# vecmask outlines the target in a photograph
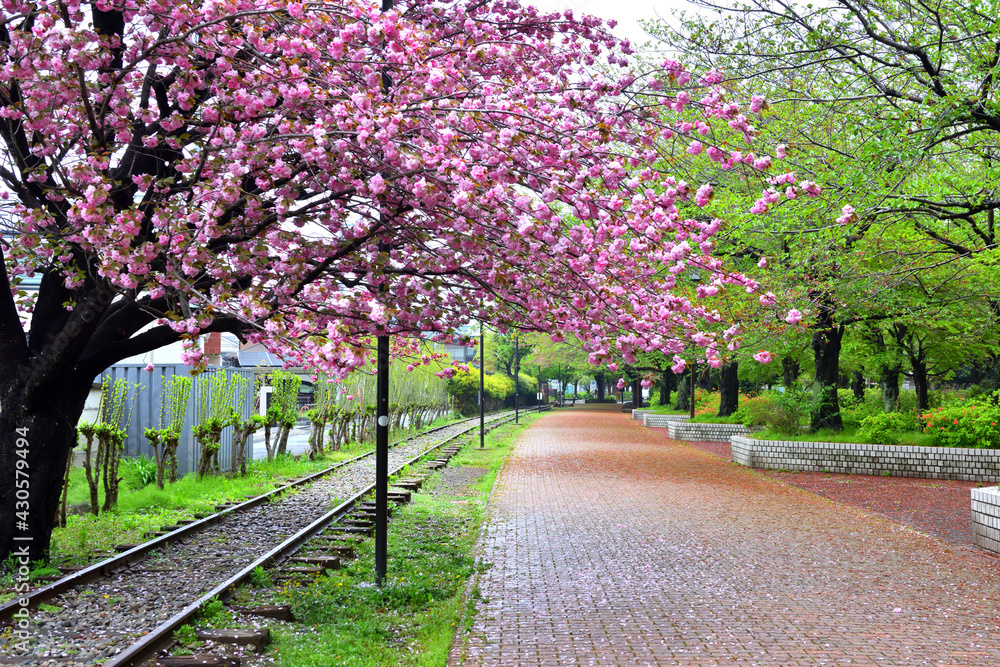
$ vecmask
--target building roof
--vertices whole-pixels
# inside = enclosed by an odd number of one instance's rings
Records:
[[[283,368],[286,362],[279,356],[267,349],[265,345],[261,343],[257,343],[241,349],[226,357],[227,362],[236,367],[249,368],[259,367],[276,368]]]

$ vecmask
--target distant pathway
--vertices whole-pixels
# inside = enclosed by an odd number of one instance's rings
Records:
[[[456,642],[449,665],[1000,665],[1000,561],[861,513],[732,464],[639,427],[615,407],[585,407],[553,413],[531,427],[519,441],[499,481],[484,539],[483,560],[494,564],[480,579],[481,600],[471,633]]]

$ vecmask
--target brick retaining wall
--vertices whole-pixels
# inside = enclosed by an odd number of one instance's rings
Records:
[[[973,544],[1000,556],[1000,492],[997,487],[971,489],[971,498],[972,520],[974,533]]]
[[[695,442],[727,442],[731,436],[749,434],[751,430],[740,424],[716,423],[686,423],[682,421],[674,421],[667,424],[669,438]]]
[[[651,409],[645,408],[643,409],[631,409],[632,420],[642,421],[644,415],[652,411]]]
[[[642,416],[643,426],[650,427],[657,427],[661,428],[668,427],[669,422],[682,422],[690,419],[690,415],[666,414],[647,414]]]
[[[994,482],[1000,481],[1000,450],[841,443],[827,443],[761,440],[734,435],[730,440],[733,460],[741,465],[757,468],[809,471],[827,471],[833,473],[880,475],[888,472],[891,476]]]

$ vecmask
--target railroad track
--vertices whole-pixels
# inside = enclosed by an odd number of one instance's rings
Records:
[[[284,558],[348,512],[374,488],[374,452],[369,452],[259,496],[229,507],[142,544],[28,593],[31,611],[30,651],[17,657],[0,658],[0,664],[47,665],[140,665],[170,643],[172,632],[195,614],[203,603],[215,597],[224,598],[256,569]],[[390,476],[455,439],[479,427],[477,418],[422,432],[393,445],[389,453]],[[18,600],[0,605],[0,621],[10,620],[20,608]],[[513,413],[492,414],[486,424],[491,428],[513,419]],[[294,488],[298,493],[272,502]],[[331,510],[334,498],[340,503]]]

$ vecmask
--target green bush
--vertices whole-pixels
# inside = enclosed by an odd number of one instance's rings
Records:
[[[808,417],[811,397],[806,391],[794,390],[783,392],[764,392],[760,396],[752,398],[741,397],[739,406],[736,413],[738,422],[750,427],[764,427],[768,430],[787,435],[799,434],[804,420]]]
[[[869,415],[863,418],[860,423],[859,434],[865,441],[874,444],[898,444],[902,432],[912,430],[913,420],[907,415],[899,413],[881,413]]]
[[[876,389],[866,389],[863,399],[859,401],[854,396],[852,391],[842,389],[837,391],[840,407],[841,417],[844,427],[848,429],[860,427],[863,420],[868,417],[883,414],[880,390]]]
[[[479,380],[479,369],[473,369],[468,372],[459,371],[449,380],[446,388],[448,393],[456,398],[457,407],[462,414],[472,414],[476,411],[478,404]],[[499,408],[503,401],[514,394],[515,386],[514,380],[506,375],[498,374],[487,374],[484,378],[484,392],[486,396],[486,409],[491,410]]]
[[[122,479],[124,480],[130,489],[135,490],[140,489],[156,481],[157,471],[156,463],[154,459],[147,457],[139,457],[135,458],[128,458],[122,459],[121,466]]]

